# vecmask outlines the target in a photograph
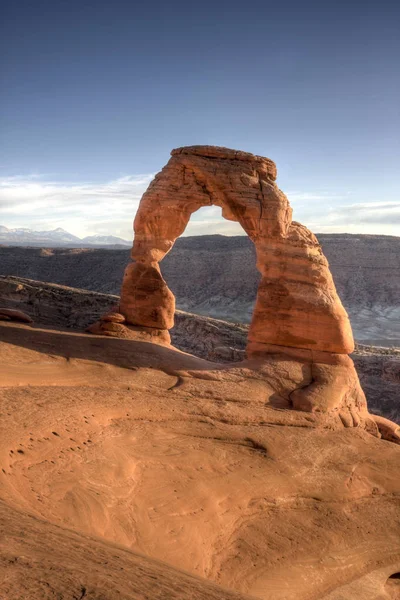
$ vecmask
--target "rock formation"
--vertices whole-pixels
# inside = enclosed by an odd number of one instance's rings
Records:
[[[135,236],[132,257],[136,262],[127,268],[122,287],[120,309],[129,324],[166,329],[173,327],[174,299],[160,273],[159,264],[185,229],[192,213],[203,206],[212,205],[221,206],[223,217],[240,223],[255,245],[257,254],[257,267],[262,276],[249,335],[249,355],[258,352],[266,344],[345,354],[353,350],[353,339],[348,317],[337,295],[327,262],[315,237],[304,226],[291,221],[292,212],[287,198],[276,185],[276,166],[271,160],[247,153],[217,147],[195,146],[173,150],[171,159],[150,185],[143,197],[134,224]]]
[[[271,160],[243,152],[207,146],[194,146],[172,150],[172,158],[150,185],[143,197],[134,223],[135,235],[132,257],[136,262],[128,266],[122,287],[120,310],[130,324],[169,329],[173,326],[174,300],[160,273],[158,264],[171,249],[177,237],[183,233],[192,213],[203,206],[214,205],[221,206],[224,218],[239,222],[255,245],[257,253],[257,267],[262,276],[249,335],[249,353],[258,352],[261,343],[347,354],[353,350],[353,339],[348,317],[337,295],[328,264],[314,235],[303,226],[292,221],[292,211],[287,198],[276,185],[276,166]]]
[[[12,309],[6,308],[0,308],[0,320],[9,321],[17,321],[30,324],[34,322],[31,317],[25,313],[19,310]]]
[[[248,236],[200,235],[177,238],[173,248],[161,262],[162,274],[176,298],[178,309],[219,319],[250,324],[260,277],[256,267],[255,246]],[[339,296],[349,315],[355,339],[360,343],[376,346],[400,347],[400,268],[400,237],[345,234],[317,234],[318,240],[328,261]],[[130,250],[53,248],[49,249],[5,247],[0,247],[0,275],[11,275],[109,294],[119,294],[125,267],[129,260]]]
[[[119,297],[16,277],[0,277],[0,304],[6,304],[11,308],[31,313],[37,326],[53,327],[78,331],[87,328],[93,333],[114,337],[137,337],[139,332],[143,330],[142,339],[146,339],[152,331],[156,334],[159,330],[150,328],[126,327],[123,321],[124,317],[115,311],[119,303]],[[177,310],[175,314],[175,325],[171,332],[172,343],[177,348],[183,351],[216,363],[225,363],[228,368],[229,363],[244,361],[248,327],[228,322]],[[389,419],[400,422],[400,407],[398,401],[400,394],[400,350],[358,346],[352,357],[371,411]],[[151,341],[157,341],[157,335]]]
[[[262,276],[248,337],[247,354],[250,360],[289,360],[302,365],[304,377],[299,388],[290,392],[290,401],[293,408],[309,412],[338,412],[345,427],[363,425],[378,435],[378,429],[369,417],[365,399],[353,363],[347,355],[355,349],[349,318],[337,294],[327,261],[315,236],[305,227],[293,221],[288,199],[276,184],[276,166],[270,159],[220,147],[194,146],[173,150],[170,161],[155,178],[143,196],[134,223],[135,235],[132,256],[135,262],[128,266],[123,279],[119,311],[125,317],[127,326],[165,333],[174,325],[174,297],[161,275],[159,264],[185,229],[192,213],[203,206],[214,205],[221,207],[224,218],[239,222],[255,245],[258,269]],[[116,327],[103,323],[102,329]]]

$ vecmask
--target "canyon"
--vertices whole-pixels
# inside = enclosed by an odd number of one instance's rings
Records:
[[[254,246],[246,236],[214,236],[180,237],[161,264],[163,274],[175,296],[177,307],[181,310],[239,323],[249,323],[254,305],[259,278],[256,265]],[[349,315],[356,341],[365,344],[400,347],[400,311],[398,299],[400,295],[400,238],[386,236],[319,234],[318,239],[328,260],[337,290]],[[11,275],[83,289],[119,295],[123,273],[129,258],[129,250],[97,248],[33,248],[0,246],[0,275]]]

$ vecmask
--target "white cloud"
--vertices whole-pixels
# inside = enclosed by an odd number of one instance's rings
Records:
[[[332,194],[323,192],[317,193],[313,193],[297,191],[285,191],[286,196],[288,197],[291,203],[302,202],[315,202],[322,201],[326,202],[333,201],[342,200],[350,194],[348,191],[344,194]]]
[[[126,176],[104,183],[65,183],[41,179],[36,176],[1,178],[0,183],[0,223],[9,227],[27,227],[46,230],[61,226],[76,235],[83,236],[103,232],[129,238],[132,237],[132,222],[142,195],[154,174],[135,176]]]
[[[400,202],[388,202],[380,201],[378,202],[366,202],[335,206],[330,208],[323,216],[318,219],[313,219],[306,224],[315,231],[322,232],[340,232],[374,234],[400,235]]]
[[[141,197],[154,175],[126,176],[104,183],[64,183],[42,178],[36,174],[27,176],[0,178],[0,224],[9,227],[27,227],[37,230],[46,230],[62,227],[73,234],[82,237],[95,234],[114,235],[130,240],[133,236],[133,220]],[[228,235],[244,235],[244,231],[239,224],[223,219],[221,215],[221,208],[212,206],[202,208],[193,215],[184,235],[197,235],[217,233]]]
[[[368,203],[361,203],[338,207],[338,208],[330,213],[329,218],[334,221],[346,223],[350,220],[360,223],[385,224],[389,224],[400,225],[400,202],[372,202]]]
[[[65,183],[33,173],[27,176],[7,177],[0,178],[0,224],[9,227],[27,227],[38,230],[53,229],[60,226],[79,237],[96,234],[109,234],[132,240],[132,224],[140,199],[154,174],[126,176],[102,183]],[[337,194],[293,190],[286,193],[294,208],[294,218],[317,232],[340,232],[400,235],[400,202],[365,202],[346,204],[351,196],[348,192]],[[193,215],[184,235],[197,235],[218,233],[226,235],[245,234],[239,224],[222,219],[220,207],[204,207]]]

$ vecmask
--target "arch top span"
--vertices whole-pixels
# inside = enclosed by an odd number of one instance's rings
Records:
[[[198,156],[206,158],[225,160],[237,160],[254,164],[259,166],[259,170],[265,172],[266,176],[274,181],[277,179],[277,168],[275,163],[269,158],[242,151],[230,149],[225,147],[204,145],[195,145],[193,146],[179,147],[171,151],[171,156],[188,155]]]
[[[275,183],[276,173],[275,163],[270,159],[239,151],[221,147],[207,146],[191,146],[173,149],[169,162],[156,176],[143,196],[134,223],[135,238],[131,258],[143,263],[150,259],[159,262],[172,247],[174,242],[184,231],[192,213],[204,206],[215,205],[221,207],[223,217],[240,223],[244,230],[254,242],[260,238],[285,236],[290,225],[292,212],[288,200]]]
[[[141,200],[134,223],[135,235],[132,256],[135,262],[127,267],[122,287],[120,309],[129,324],[166,330],[173,326],[175,300],[160,272],[159,263],[185,229],[192,213],[203,206],[220,205],[223,217],[239,222],[256,247],[257,267],[262,276],[249,334],[248,352],[253,355],[271,347],[279,346],[343,354],[351,352],[354,346],[349,320],[337,294],[328,265],[316,238],[306,227],[292,221],[292,211],[288,199],[275,182],[277,172],[275,163],[267,158],[228,148],[209,146],[189,146],[172,150],[169,162],[154,178]]]

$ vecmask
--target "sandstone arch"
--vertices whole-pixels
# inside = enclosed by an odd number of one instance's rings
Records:
[[[292,211],[288,199],[276,184],[276,166],[270,159],[239,151],[214,146],[190,146],[173,150],[169,162],[153,180],[141,200],[134,223],[135,238],[131,255],[134,261],[127,266],[123,279],[119,306],[88,328],[91,333],[165,344],[170,344],[169,330],[174,326],[175,299],[162,276],[159,264],[185,229],[192,213],[203,206],[220,205],[224,217],[240,223],[255,245],[258,269],[262,275],[248,337],[247,360],[238,367],[258,371],[266,381],[265,398],[270,397],[271,390],[292,409],[321,414],[320,425],[326,427],[362,427],[374,435],[399,443],[399,431],[395,424],[369,414],[365,397],[352,360],[348,355],[355,348],[348,316],[337,294],[327,261],[316,238],[306,227],[292,220]],[[221,365],[209,363],[211,370],[225,369]],[[186,373],[189,378],[195,375]]]
[[[165,331],[172,328],[175,305],[174,297],[161,275],[159,263],[184,231],[192,213],[203,206],[214,205],[221,206],[223,217],[239,222],[255,244],[257,256],[257,267],[262,276],[250,329],[248,351],[250,355],[276,346],[343,354],[352,352],[354,345],[349,319],[338,297],[328,265],[316,238],[306,227],[292,221],[292,210],[286,197],[276,184],[276,166],[270,159],[239,151],[209,146],[191,146],[173,150],[169,162],[155,178],[143,196],[134,223],[135,238],[132,253],[133,263],[127,267],[122,287],[120,309],[128,324]]]

